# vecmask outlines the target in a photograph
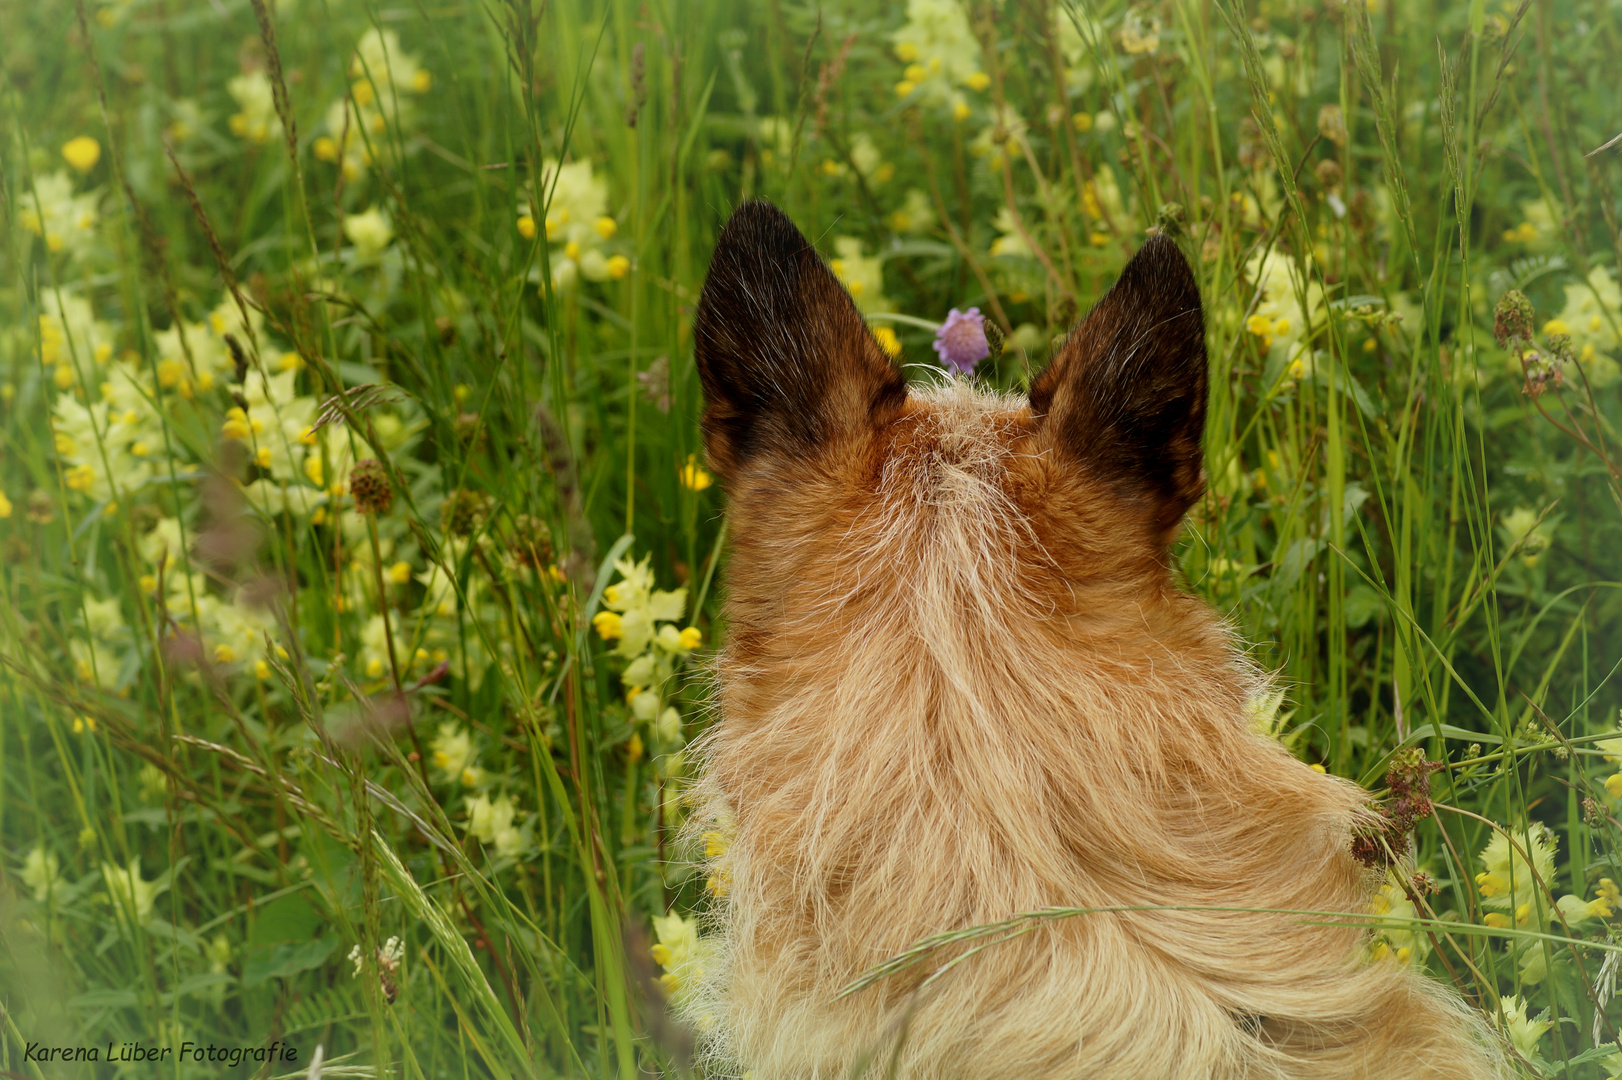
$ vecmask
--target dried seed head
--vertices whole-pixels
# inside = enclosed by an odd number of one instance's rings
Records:
[[[1577,355],[1570,334],[1548,334],[1545,339],[1548,351],[1556,360],[1562,363],[1571,363],[1576,361]]]
[[[1179,237],[1184,233],[1187,220],[1187,212],[1181,203],[1171,202],[1161,206],[1157,214],[1156,226],[1160,234],[1175,238]]]
[[[1339,163],[1332,159],[1323,159],[1315,166],[1314,173],[1320,185],[1327,191],[1337,191],[1341,184],[1343,179],[1343,171]]]
[[[1385,870],[1410,849],[1415,824],[1433,813],[1429,792],[1431,773],[1442,767],[1442,763],[1427,761],[1419,748],[1411,748],[1393,756],[1386,780],[1393,801],[1379,811],[1382,822],[1371,832],[1355,838],[1352,847],[1353,856],[1366,867]]]
[[[457,489],[447,495],[441,507],[441,521],[443,530],[450,536],[468,536],[477,531],[487,517],[490,500],[484,493],[469,489]]]
[[[1528,349],[1520,356],[1525,379],[1522,389],[1524,395],[1536,399],[1549,389],[1559,389],[1563,382],[1562,364],[1557,357],[1534,350]]]
[[[393,498],[392,487],[385,467],[377,459],[367,458],[356,462],[351,472],[349,484],[357,511],[363,514],[385,515],[392,506]]]
[[[1511,290],[1501,297],[1494,309],[1494,338],[1500,348],[1508,349],[1515,345],[1523,345],[1530,342],[1535,318],[1535,308],[1520,290]]]

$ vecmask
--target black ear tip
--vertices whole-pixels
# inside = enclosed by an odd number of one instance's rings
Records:
[[[773,225],[784,224],[792,224],[785,213],[768,200],[757,198],[750,198],[745,200],[736,207],[727,226],[756,227],[768,223]]]
[[[1149,238],[1140,248],[1133,261],[1143,260],[1147,264],[1168,271],[1180,271],[1192,277],[1192,268],[1179,245],[1170,237],[1162,233],[1157,233]]]
[[[809,243],[787,215],[772,203],[762,199],[747,199],[736,208],[723,229],[717,244],[717,253],[734,246],[743,247],[774,256],[792,255],[807,248]]]
[[[1165,234],[1156,234],[1148,239],[1139,249],[1122,272],[1121,280],[1133,279],[1138,286],[1150,289],[1150,294],[1168,299],[1177,298],[1190,301],[1197,306],[1199,302],[1198,284],[1191,264],[1177,243]]]

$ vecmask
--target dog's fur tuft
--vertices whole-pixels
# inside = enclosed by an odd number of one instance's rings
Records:
[[[743,205],[721,235],[695,327],[709,453],[732,498],[727,647],[718,662],[721,719],[701,744],[700,815],[731,822],[730,893],[717,910],[720,956],[694,1010],[707,1018],[711,1055],[762,1080],[840,1080],[862,1062],[909,1080],[1296,1080],[1499,1077],[1502,1067],[1485,1027],[1450,993],[1393,963],[1361,959],[1362,932],[1254,909],[1365,912],[1372,884],[1349,853],[1352,833],[1369,820],[1365,794],[1352,783],[1316,773],[1247,726],[1244,704],[1266,685],[1207,607],[1175,586],[1166,549],[1182,514],[1198,495],[1206,376],[1202,317],[1192,272],[1170,240],[1147,243],[1024,398],[982,392],[961,381],[911,395],[820,258],[782,213],[760,202]],[[1180,906],[1066,918],[978,952],[921,993],[918,984],[952,952],[839,1001],[840,987],[924,937],[1048,907]]]

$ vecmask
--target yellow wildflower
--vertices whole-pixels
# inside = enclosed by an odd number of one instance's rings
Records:
[[[109,897],[122,915],[131,916],[138,922],[143,922],[151,915],[156,896],[168,888],[167,884],[146,881],[141,877],[139,858],[130,860],[127,870],[121,870],[113,864],[104,862],[102,866],[103,877],[108,889]]]
[[[891,327],[876,327],[872,331],[874,337],[883,352],[893,358],[900,355],[902,348],[898,336]]]
[[[680,471],[681,482],[683,486],[696,492],[704,490],[713,485],[713,478],[696,460],[696,454],[689,454],[687,462]]]
[[[1511,1042],[1524,1058],[1533,1058],[1537,1057],[1537,1044],[1542,1035],[1553,1025],[1552,1021],[1537,1019],[1528,1019],[1526,1015],[1526,1003],[1521,996],[1502,997],[1500,1003],[1504,1020],[1504,1026]]]
[[[611,611],[601,611],[592,618],[592,625],[602,639],[608,641],[620,638],[622,634],[622,624],[621,617],[618,613]]]
[[[700,938],[696,922],[674,913],[652,919],[657,942],[650,950],[650,955],[666,970],[660,980],[667,994],[677,998],[702,977],[704,965],[713,951],[713,944]]]
[[[26,858],[21,877],[23,881],[32,891],[36,902],[45,903],[60,881],[59,862],[56,856],[45,851],[44,847],[36,846],[31,850]]]
[[[442,726],[431,743],[433,765],[441,771],[446,780],[460,779],[466,769],[472,753],[471,738],[458,725],[448,724]]]
[[[1610,918],[1618,908],[1622,908],[1622,893],[1615,881],[1609,878],[1601,878],[1597,890],[1598,896],[1590,905],[1601,905],[1605,910],[1594,910],[1594,914],[1606,918]]]
[[[101,155],[101,148],[97,140],[88,136],[79,136],[68,141],[61,149],[62,156],[70,166],[81,173],[88,173],[97,163]]]
[[[1495,910],[1516,912],[1530,904],[1539,887],[1538,882],[1548,883],[1553,876],[1556,839],[1546,826],[1534,824],[1514,837],[1513,847],[1508,834],[1497,830],[1480,856],[1484,869],[1475,879],[1486,906]]]

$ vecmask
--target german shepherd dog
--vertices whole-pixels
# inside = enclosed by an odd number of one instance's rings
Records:
[[[777,207],[755,200],[738,208],[719,237],[694,326],[708,456],[730,497],[729,639],[717,663],[719,719],[700,746],[699,808],[730,829],[712,978],[698,997],[718,1073],[764,1080],[841,1080],[855,1072],[920,1080],[1174,1080],[1488,1078],[1506,1075],[1493,1035],[1459,999],[1393,960],[1369,960],[1356,920],[1312,919],[1287,912],[1367,913],[1373,882],[1350,850],[1372,813],[1359,786],[1316,772],[1250,728],[1245,704],[1267,686],[1216,614],[1177,585],[1168,550],[1186,510],[1201,496],[1207,370],[1201,302],[1193,272],[1173,240],[1151,237],[1023,396],[988,392],[957,378],[931,389],[909,388],[815,249]],[[921,982],[960,946],[843,999],[840,988],[922,938],[1056,905],[1115,910],[1057,919],[973,954],[925,988]]]

